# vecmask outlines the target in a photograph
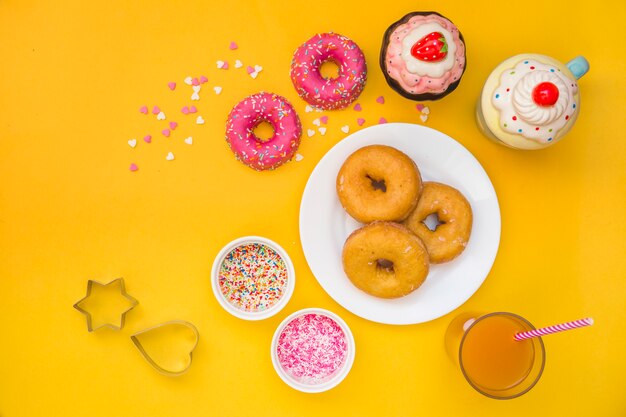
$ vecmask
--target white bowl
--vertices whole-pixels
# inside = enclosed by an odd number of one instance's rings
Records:
[[[273,365],[278,375],[286,384],[295,389],[307,393],[317,393],[326,391],[331,389],[338,385],[348,374],[353,364],[355,356],[355,342],[351,331],[347,324],[336,314],[324,309],[318,308],[307,308],[295,312],[282,321],[275,331],[271,345],[271,357]],[[303,383],[295,379],[284,370],[279,361],[277,352],[278,338],[286,326],[295,318],[307,314],[319,314],[330,318],[336,322],[340,327],[345,335],[347,346],[347,352],[345,361],[340,370],[330,379],[321,383],[312,385]]]
[[[287,304],[293,293],[295,286],[295,271],[291,260],[287,253],[281,246],[269,239],[257,236],[247,236],[233,240],[221,249],[213,262],[211,275],[212,287],[215,297],[221,306],[229,313],[239,318],[247,320],[260,320],[268,318],[276,314]],[[237,307],[228,301],[223,295],[220,289],[219,282],[219,271],[225,257],[234,249],[239,246],[258,243],[269,247],[278,253],[285,263],[287,270],[287,285],[283,294],[278,302],[266,310],[256,311],[246,311]]]

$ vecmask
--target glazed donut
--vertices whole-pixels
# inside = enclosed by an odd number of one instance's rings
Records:
[[[427,277],[429,269],[428,252],[420,239],[405,227],[397,223],[377,221],[369,224],[355,231],[349,236],[344,245],[342,257],[343,267],[346,274],[355,286],[373,296],[384,298],[397,298],[408,294],[418,288]]]
[[[274,169],[292,158],[299,146],[302,130],[300,121],[293,107],[285,98],[271,93],[261,92],[246,98],[233,107],[227,119],[226,132],[226,141],[238,160],[257,171]],[[272,137],[265,141],[258,138],[253,131],[261,122],[267,122],[272,126],[274,133]]]
[[[415,211],[405,220],[404,224],[423,241],[428,251],[431,263],[441,263],[449,261],[458,256],[465,248],[468,242],[472,227],[472,211],[469,202],[459,191],[450,186],[434,182],[425,182],[421,196]],[[424,220],[433,213],[437,214],[440,223],[433,232],[424,224]]]
[[[366,64],[364,56],[358,45],[345,36],[334,33],[322,33],[314,36],[302,45],[295,51],[291,65],[291,79],[300,97],[313,106],[327,110],[331,110],[344,108],[357,99],[363,89],[366,82]],[[320,66],[326,62],[334,62],[339,68],[339,74],[337,78],[324,78],[320,72]]]
[[[397,149],[383,145],[371,145],[359,149],[348,157],[340,169],[336,181],[336,190],[342,206],[355,219],[363,223],[368,223],[376,220],[391,221],[400,221],[406,218],[416,207],[422,188],[422,183],[419,171],[413,160]]]

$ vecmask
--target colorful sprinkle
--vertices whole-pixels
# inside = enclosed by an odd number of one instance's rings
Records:
[[[238,44],[233,41],[232,41],[229,46],[230,51],[231,50],[235,50],[238,49]]]
[[[175,159],[175,157],[173,153],[171,152],[169,152],[166,157],[165,159],[168,161],[171,161]]]
[[[160,108],[158,106],[154,106],[152,110],[152,114],[157,115],[161,112]]]
[[[168,88],[173,91],[176,87],[176,83],[174,82],[169,82],[168,84]]]
[[[389,122],[383,117],[381,117],[378,122],[380,124],[384,124]]]
[[[222,294],[227,301],[235,307],[247,312],[263,311],[272,307],[280,300],[286,291],[288,278],[287,268],[283,259],[275,250],[263,244],[257,243],[240,245],[227,254],[220,267],[218,283]]]
[[[132,172],[134,172],[138,170],[139,169],[137,165],[135,163],[131,163],[129,167],[129,170]]]
[[[359,118],[357,119],[357,123],[360,127],[361,126],[365,123],[365,119],[361,118]]]
[[[425,106],[422,104],[420,103],[416,105],[416,109],[421,112],[424,108]]]
[[[358,112],[362,111],[362,108],[360,104],[358,103],[352,108],[356,111],[360,111]]]
[[[384,104],[385,102],[385,100],[383,96],[379,96],[376,100],[376,102],[380,104]]]
[[[178,123],[173,121],[169,123],[170,129],[173,130],[174,130],[178,127]]]
[[[147,135],[142,139],[147,143],[151,143],[152,139],[152,136],[151,135]]]
[[[162,129],[162,134],[167,137],[169,137],[171,133],[169,129],[164,129],[163,131]]]
[[[327,124],[328,122],[328,116],[322,116],[319,118],[320,120],[323,124]]]
[[[145,106],[140,107],[139,112],[140,112],[147,115],[149,113],[148,108],[148,107],[144,105]]]

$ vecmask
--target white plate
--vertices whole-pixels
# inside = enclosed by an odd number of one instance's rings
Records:
[[[492,266],[499,246],[501,223],[498,201],[492,183],[483,168],[470,152],[452,138],[436,130],[413,124],[391,123],[370,127],[351,134],[332,148],[320,161],[313,171],[304,190],[300,210],[300,238],[306,260],[318,282],[333,299],[353,314],[372,321],[388,324],[413,324],[429,321],[443,316],[461,305],[473,295],[484,281]],[[404,152],[416,162],[424,181],[437,181],[456,187],[468,200],[473,210],[473,226],[469,242],[463,253],[451,262],[431,266],[428,277],[422,286],[407,296],[396,299],[384,299],[371,296],[355,287],[344,273],[341,258],[344,243],[350,233],[361,226],[345,212],[338,199],[335,187],[336,176],[345,159],[358,148],[374,144],[382,144],[394,147]]]

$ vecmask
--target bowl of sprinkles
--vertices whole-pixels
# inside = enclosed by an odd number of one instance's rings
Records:
[[[226,245],[216,256],[212,269],[212,289],[217,300],[224,309],[236,317],[248,320],[261,320],[272,316],[279,312],[288,302],[295,287],[295,271],[292,263],[286,251],[278,244],[266,238],[255,236],[250,236],[237,239]]]
[[[353,336],[347,324],[337,315],[327,310],[316,308],[308,308],[293,313],[280,324],[274,334],[271,347],[271,356],[274,367],[280,378],[287,384],[297,390],[308,393],[317,393],[329,390],[339,384],[348,374],[354,361],[355,353],[355,344]]]

